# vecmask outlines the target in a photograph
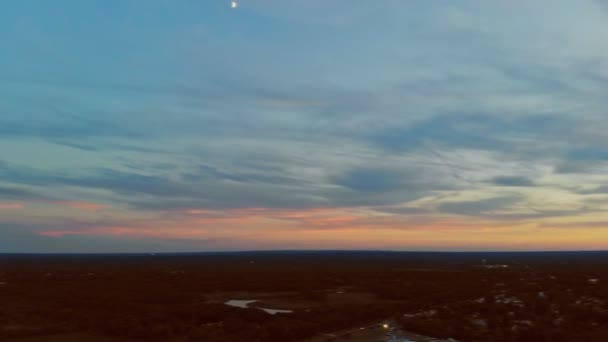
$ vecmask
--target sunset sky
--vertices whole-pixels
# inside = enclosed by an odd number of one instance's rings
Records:
[[[608,250],[608,0],[524,0],[468,1],[388,0],[240,0],[237,9],[227,0],[16,0],[1,3],[0,17],[0,252],[145,252],[292,249],[481,250]]]

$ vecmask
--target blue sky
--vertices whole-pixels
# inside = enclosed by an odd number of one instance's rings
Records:
[[[608,120],[605,113],[608,106],[608,3],[602,0],[562,1],[466,1],[240,0],[238,9],[231,9],[229,0],[197,0],[23,0],[4,3],[0,15],[0,234],[0,252],[192,251],[199,250],[354,248],[436,250],[603,249],[608,243],[608,175]]]

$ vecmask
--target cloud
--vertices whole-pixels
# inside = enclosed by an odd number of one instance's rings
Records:
[[[432,211],[426,208],[412,207],[379,207],[374,209],[376,210],[376,211],[393,214],[402,215],[408,215],[425,214],[429,215],[432,214]]]
[[[405,182],[404,176],[394,171],[378,169],[370,169],[362,168],[352,170],[338,178],[335,183],[339,185],[344,186],[352,190],[362,192],[383,192],[397,189],[402,187]]]
[[[17,199],[21,200],[28,199],[39,199],[44,198],[43,196],[34,192],[20,188],[16,187],[8,187],[0,186],[0,199]]]
[[[359,225],[381,230],[401,224],[415,231],[414,219],[428,232],[455,219],[470,220],[468,227],[482,227],[478,220],[509,226],[511,222],[596,214],[584,205],[585,199],[605,192],[603,175],[608,164],[605,110],[608,67],[604,43],[608,37],[608,22],[602,1],[582,1],[577,3],[541,1],[525,3],[464,1],[453,3],[388,0],[373,6],[364,2],[305,0],[282,1],[262,0],[243,4],[238,17],[216,2],[190,2],[183,7],[157,1],[133,6],[107,7],[117,21],[109,28],[106,16],[90,4],[66,6],[40,5],[35,12],[17,1],[0,12],[0,38],[7,52],[0,55],[0,198],[8,203],[27,203],[27,211],[6,210],[0,221],[64,232],[56,247],[80,241],[67,232],[122,232],[125,239],[144,231],[154,237],[154,219],[172,217],[161,223],[176,230],[175,234],[193,234],[177,224],[198,224],[182,217],[184,210],[230,216],[229,234],[218,239],[235,238],[252,223],[234,219],[248,217],[270,225],[274,223],[310,225],[311,230],[329,231]],[[268,209],[255,218],[241,210],[256,206]],[[52,240],[38,239],[31,244],[39,247]],[[306,218],[285,217],[308,210]],[[367,221],[358,216],[366,208]]]
[[[295,180],[285,176],[277,174],[271,174],[260,172],[260,170],[255,170],[252,172],[242,171],[240,170],[235,172],[223,171],[216,167],[205,165],[199,165],[194,172],[183,174],[182,179],[189,182],[199,182],[209,180],[224,180],[245,183],[266,183],[271,184],[295,182]]]
[[[572,148],[562,157],[560,162],[555,166],[554,171],[557,174],[570,174],[575,173],[590,174],[602,172],[602,167],[605,166],[608,161],[608,152],[600,146],[585,146],[587,147]]]
[[[608,194],[608,185],[602,185],[600,186],[592,189],[586,190],[582,190],[578,191],[578,193],[586,195],[599,194]]]
[[[527,212],[515,212],[493,213],[482,214],[481,216],[493,220],[514,223],[520,221],[529,221],[538,222],[536,221],[552,218],[559,218],[581,216],[592,214],[597,211],[585,208],[577,209],[569,209],[547,210],[539,210],[528,208]]]
[[[3,229],[3,237],[0,241],[0,252],[5,253],[122,253],[126,251],[133,253],[168,252],[186,252],[223,249],[215,246],[221,246],[221,241],[200,239],[201,240],[171,239],[159,239],[151,238],[145,239],[125,236],[97,235],[75,235],[53,236],[35,235],[18,232],[10,232],[0,223],[0,229]],[[232,239],[224,239],[225,244]]]
[[[601,166],[598,162],[582,161],[578,161],[564,160],[554,167],[554,173],[559,174],[568,174],[581,173],[585,174],[592,173]]]
[[[56,201],[51,203],[54,203],[52,204],[63,206],[70,208],[83,210],[92,212],[96,212],[107,207],[108,206],[96,203],[80,201]]]
[[[540,228],[560,228],[573,229],[588,228],[592,228],[603,229],[608,228],[608,221],[578,221],[574,222],[549,222],[541,223],[537,225]]]
[[[567,157],[568,160],[586,161],[591,160],[603,160],[608,161],[608,151],[600,146],[588,146],[583,148],[576,148],[569,151]]]
[[[10,203],[12,202],[0,202],[0,210],[17,209],[22,209],[25,207],[24,203],[16,202]]]
[[[462,215],[479,216],[497,211],[508,209],[514,204],[515,204],[522,200],[522,197],[518,195],[510,195],[508,196],[503,196],[473,201],[446,202],[439,205],[437,209],[443,213],[448,213]]]
[[[430,143],[435,143],[445,146],[502,152],[509,152],[522,149],[524,153],[529,153],[542,146],[530,146],[524,142],[535,135],[540,135],[557,139],[562,130],[570,124],[570,120],[567,116],[555,114],[549,115],[536,115],[529,117],[523,116],[507,118],[499,117],[498,113],[475,114],[463,113],[452,113],[450,114],[439,114],[426,119],[416,121],[405,127],[390,127],[376,132],[371,138],[372,143],[385,150],[394,152],[415,150],[422,148]]]
[[[0,175],[7,181],[18,184],[34,186],[73,186],[103,189],[123,193],[171,194],[176,194],[189,191],[178,186],[165,177],[159,176],[152,176],[103,168],[96,169],[90,176],[72,175],[66,172],[48,171],[27,167],[22,167],[11,165],[0,161]]]
[[[535,186],[534,182],[530,179],[526,177],[520,176],[498,176],[490,180],[491,183],[497,185],[501,186],[514,187],[526,187]]]

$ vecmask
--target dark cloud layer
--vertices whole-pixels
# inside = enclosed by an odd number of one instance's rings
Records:
[[[501,186],[516,187],[525,187],[534,186],[534,182],[530,179],[526,177],[518,176],[500,176],[492,179],[490,183]]]
[[[564,115],[547,115],[521,116],[507,119],[500,116],[496,113],[477,114],[453,113],[436,115],[428,119],[420,120],[406,127],[393,127],[378,131],[372,138],[372,142],[383,149],[396,152],[417,150],[429,143],[437,143],[445,146],[504,152],[511,152],[523,149],[524,154],[539,149],[543,146],[520,145],[521,140],[541,135],[546,139],[545,143],[557,142],[564,137],[564,130],[571,126],[571,119]],[[573,134],[571,128],[567,134]]]

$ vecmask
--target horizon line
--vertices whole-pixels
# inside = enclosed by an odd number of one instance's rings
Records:
[[[460,251],[438,250],[391,250],[369,249],[274,249],[267,250],[229,250],[207,251],[158,252],[151,251],[147,252],[0,252],[0,256],[13,255],[180,255],[203,254],[235,254],[258,253],[359,253],[405,253],[428,254],[465,254],[470,253],[474,254],[491,253],[508,253],[512,254],[527,253],[607,253],[608,249],[592,250],[480,250]]]

